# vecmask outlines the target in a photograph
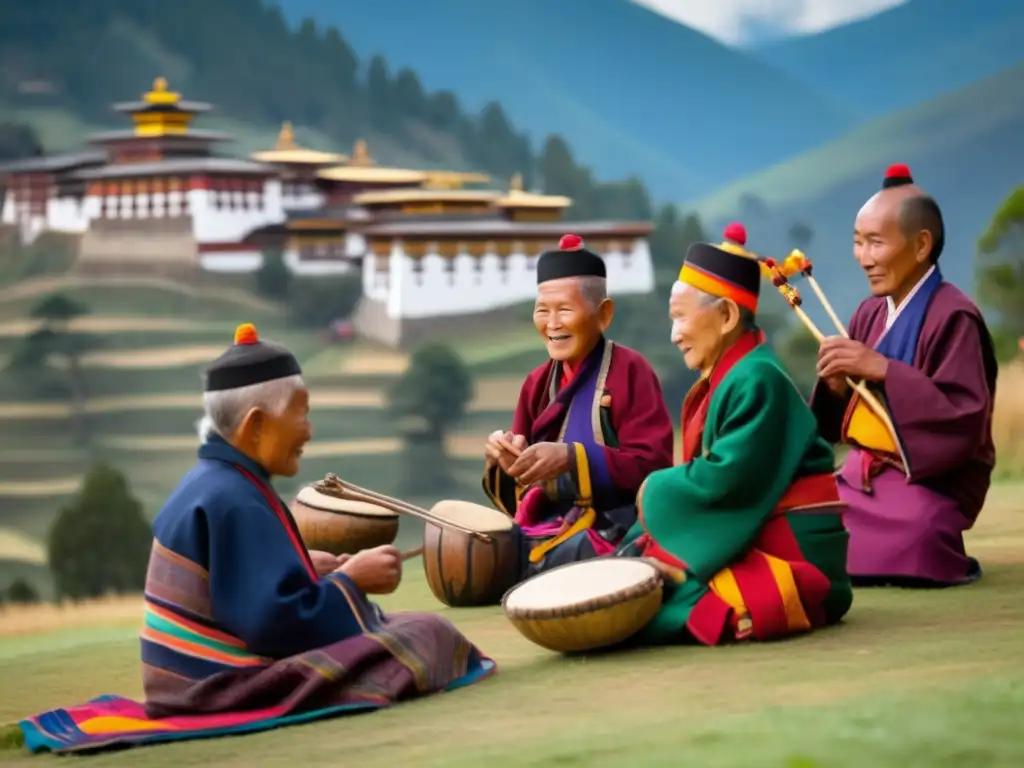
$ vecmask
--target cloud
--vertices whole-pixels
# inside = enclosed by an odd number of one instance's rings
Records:
[[[750,38],[766,30],[787,34],[817,32],[900,5],[907,0],[632,0],[637,3],[705,33],[727,44],[737,45],[748,42]]]

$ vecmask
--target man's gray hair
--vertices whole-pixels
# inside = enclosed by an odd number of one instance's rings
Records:
[[[743,331],[754,331],[758,330],[755,313],[744,307],[738,306],[740,322],[741,327]],[[724,298],[718,297],[696,288],[691,288],[700,294],[700,301],[702,305],[709,306],[717,306],[724,302]]]
[[[582,297],[592,309],[596,310],[604,300],[608,299],[607,284],[607,279],[599,276],[590,275],[578,277],[578,283]]]
[[[212,435],[217,435],[228,440],[234,435],[247,413],[254,408],[258,408],[273,415],[283,414],[295,392],[306,385],[301,374],[287,377],[268,381],[233,389],[208,392],[203,393],[204,415],[196,425],[201,442],[205,443]]]

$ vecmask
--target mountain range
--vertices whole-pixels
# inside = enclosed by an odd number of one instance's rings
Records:
[[[824,92],[703,34],[625,0],[520,0],[514,3],[492,3],[475,0],[432,0],[428,4],[397,0],[279,0],[284,16],[296,25],[309,16],[320,25],[337,25],[362,60],[382,54],[392,66],[414,68],[427,88],[451,88],[470,109],[479,109],[489,100],[499,101],[512,120],[538,140],[553,132],[567,136],[577,157],[605,178],[638,174],[655,196],[662,198],[694,197],[844,132],[855,123],[853,112]]]

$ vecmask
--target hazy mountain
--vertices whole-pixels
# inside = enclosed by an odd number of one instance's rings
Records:
[[[468,108],[478,109],[491,98],[500,102],[512,120],[539,140],[552,131],[565,135],[581,160],[606,177],[639,174],[657,197],[700,194],[836,136],[853,124],[841,103],[744,53],[733,50],[698,32],[624,0],[521,0],[512,4],[474,0],[374,0],[278,0],[284,14],[295,24],[309,16],[321,25],[336,25],[363,60],[379,52],[394,67],[408,66],[416,70],[427,88],[450,88]]]
[[[879,116],[958,89],[1024,61],[1024,3],[1020,0],[913,0],[889,11],[825,32],[752,49],[766,62],[812,85],[865,116]]]
[[[981,82],[920,105],[868,123],[837,140],[725,188],[696,206],[715,229],[730,218],[745,216],[753,250],[778,253],[790,246],[785,232],[796,221],[806,222],[816,233],[807,254],[817,263],[816,273],[847,316],[864,293],[864,284],[852,257],[852,225],[859,207],[879,188],[885,168],[892,163],[908,163],[917,182],[937,198],[943,210],[947,228],[947,245],[941,263],[946,276],[969,291],[972,287],[975,244],[997,206],[1024,178],[1024,65],[1019,65]]]

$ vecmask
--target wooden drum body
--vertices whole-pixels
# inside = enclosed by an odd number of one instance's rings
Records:
[[[434,505],[430,512],[436,517],[463,525],[492,537],[488,543],[469,534],[427,522],[425,526],[423,560],[427,583],[437,599],[449,607],[474,607],[499,604],[503,594],[519,580],[522,566],[522,554],[512,528],[512,519],[502,512],[470,502],[443,500]]]
[[[536,575],[509,590],[502,600],[504,612],[516,629],[531,642],[553,651],[567,653],[597,650],[621,643],[640,631],[657,614],[662,602],[662,576],[654,566],[638,558],[602,557],[596,559],[567,564]]]
[[[361,550],[394,543],[399,529],[399,514],[380,506],[361,501],[344,499],[322,493],[313,486],[306,486],[300,490],[290,507],[304,542],[308,549],[325,551],[335,555],[353,554]]]

